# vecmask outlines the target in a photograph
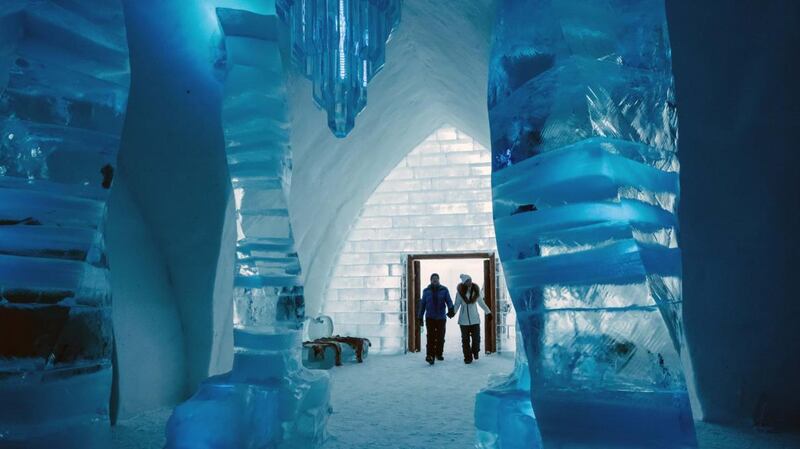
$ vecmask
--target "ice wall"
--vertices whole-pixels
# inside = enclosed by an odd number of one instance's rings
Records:
[[[533,406],[545,446],[565,442],[626,447],[696,447],[692,415],[681,363],[688,367],[682,323],[681,272],[676,211],[678,196],[677,124],[670,51],[663,1],[533,1],[507,0],[500,4],[492,54],[488,100],[492,136],[494,212],[498,246],[524,338],[531,371]]]
[[[332,273],[324,296],[323,313],[333,318],[336,333],[369,338],[372,344],[370,352],[399,353],[406,349],[406,300],[403,296],[405,266],[404,259],[409,254],[459,252],[496,252],[491,207],[491,155],[489,150],[468,135],[452,127],[444,126],[429,136],[398,163],[367,200],[348,235]],[[509,335],[497,330],[502,345]],[[504,313],[494,323],[503,327]],[[500,297],[498,307],[502,311],[504,298]],[[477,278],[483,283],[480,273],[472,273]]]
[[[112,183],[128,94],[129,72],[127,43],[120,2],[111,0],[101,3],[86,0],[54,1],[9,0],[0,4],[0,405],[0,445],[13,447],[108,448],[112,340],[111,301],[103,236],[107,197]]]
[[[234,362],[232,371],[206,380],[191,399],[177,408],[170,419],[167,430],[169,448],[207,446],[231,448],[312,447],[324,440],[329,408],[329,378],[326,372],[305,370],[300,360],[301,334],[299,330],[305,317],[300,267],[295,249],[287,205],[287,197],[291,179],[291,159],[284,73],[276,17],[236,9],[218,8],[217,13],[224,36],[219,63],[224,83],[222,117],[228,165],[236,201],[237,237],[234,285]]]

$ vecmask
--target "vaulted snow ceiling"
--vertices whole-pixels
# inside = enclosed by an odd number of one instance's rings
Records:
[[[370,84],[367,108],[357,117],[355,129],[345,139],[337,139],[327,127],[325,113],[312,103],[310,82],[297,75],[290,81],[293,156],[294,162],[290,208],[299,255],[306,279],[305,290],[307,313],[312,316],[319,312],[323,292],[333,264],[350,227],[370,194],[395,165],[426,136],[443,125],[452,124],[488,147],[489,135],[486,98],[491,29],[493,24],[494,2],[487,0],[404,0],[401,23],[389,42],[385,67]]]

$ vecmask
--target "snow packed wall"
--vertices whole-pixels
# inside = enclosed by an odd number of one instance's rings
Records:
[[[697,447],[684,373],[688,363],[682,322],[681,267],[676,210],[679,196],[677,146],[677,121],[669,42],[662,0],[610,1],[507,0],[501,3],[495,30],[488,97],[492,137],[494,217],[499,249],[530,365],[532,403],[544,446],[566,442],[619,447]]]
[[[148,378],[149,364],[135,358],[154,337],[162,341],[152,359],[180,356],[183,373],[170,379],[168,372],[151,387],[170,393],[140,405],[154,407],[176,403],[169,388],[179,388],[181,400],[195,390],[200,382],[211,374],[217,374],[230,370],[233,356],[232,293],[236,232],[233,196],[226,162],[220,116],[222,89],[214,63],[218,52],[219,28],[212,4],[240,3],[244,0],[124,0],[132,74],[130,98],[119,156],[118,173],[130,197],[112,194],[110,210],[118,209],[119,214],[109,216],[109,227],[124,227],[133,224],[124,215],[138,213],[147,231],[119,229],[114,231],[151,239],[152,259],[129,238],[108,243],[114,294],[137,302],[158,319],[149,320],[139,312],[115,317],[115,323],[143,334],[127,332],[118,338],[120,373],[120,411],[123,418],[127,399],[139,393],[126,387],[124,377]],[[183,336],[178,339],[169,327],[152,328],[154,321],[173,321]],[[158,298],[135,299],[149,292],[159,292]],[[151,277],[137,276],[149,270],[158,274]],[[138,251],[139,261],[129,255]],[[145,332],[158,332],[144,338]]]
[[[159,407],[171,406],[183,400],[188,392],[186,342],[177,302],[171,286],[167,265],[153,234],[131,192],[130,181],[125,171],[117,169],[108,204],[108,214],[105,229],[105,237],[113,302],[112,313],[116,354],[116,391],[112,395],[112,413],[122,420]]]
[[[382,353],[402,353],[406,345],[406,306],[402,291],[406,256],[410,254],[433,253],[497,252],[492,219],[490,151],[471,137],[453,127],[444,127],[429,136],[406,156],[388,175],[367,200],[347,237],[326,288],[322,312],[333,319],[336,333],[369,338],[372,344],[370,351]],[[498,330],[498,336],[507,341],[509,335]],[[475,278],[483,282],[480,273],[474,273]]]
[[[111,319],[111,297],[103,233],[108,195],[113,182],[128,95],[129,79],[128,50],[121,3],[113,0],[100,3],[87,0],[57,1],[9,0],[0,4],[0,405],[0,446],[33,448],[109,448],[109,399],[111,394],[113,333]]]
[[[238,9],[218,8],[217,13],[224,37],[219,63],[224,84],[222,108],[222,119],[229,170],[236,200],[237,236],[234,287],[234,359],[232,371],[205,380],[190,400],[176,408],[167,425],[168,448],[199,447],[240,448],[293,447],[314,447],[326,438],[325,426],[330,413],[328,372],[306,370],[301,363],[301,327],[305,317],[300,268],[294,244],[287,206],[287,196],[291,181],[291,159],[284,70],[275,14],[260,14]]]

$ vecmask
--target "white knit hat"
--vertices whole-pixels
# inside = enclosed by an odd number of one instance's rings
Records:
[[[470,276],[466,274],[462,274],[461,273],[460,278],[463,284],[467,282],[467,280],[472,280]]]

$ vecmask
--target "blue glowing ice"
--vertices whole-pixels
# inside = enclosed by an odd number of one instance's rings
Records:
[[[129,81],[128,48],[120,1],[97,1],[4,0],[0,6],[0,405],[0,446],[34,448],[105,448],[110,446],[109,408],[112,345],[111,302],[103,235],[107,198],[112,181],[127,102]]]
[[[489,385],[478,393],[475,405],[476,449],[537,449],[543,447],[531,401],[531,385],[530,372],[521,337],[518,331],[515,365],[511,374],[490,376]]]
[[[326,372],[305,370],[301,362],[302,339],[301,327],[305,317],[300,265],[294,243],[287,202],[291,178],[291,158],[284,72],[276,30],[277,18],[273,15],[262,15],[242,10],[219,8],[217,14],[224,36],[224,58],[219,65],[224,71],[222,118],[228,166],[235,198],[237,225],[236,261],[234,283],[234,363],[232,371],[206,380],[190,400],[176,408],[167,425],[167,449],[206,447],[225,449],[257,449],[277,447],[314,447],[325,439],[329,407],[329,377]]]
[[[401,0],[343,0],[331,1],[309,0],[277,0],[276,5],[280,17],[289,27],[293,59],[296,67],[313,82],[313,97],[317,104],[326,110],[328,117],[328,126],[337,137],[345,137],[354,127],[355,117],[366,107],[367,95],[367,85],[384,65],[386,44],[394,28],[400,23]]]
[[[697,447],[682,363],[686,363],[682,325],[681,269],[676,210],[679,194],[677,147],[677,119],[664,2],[660,0],[504,0],[500,6],[490,70],[489,102],[493,155],[493,199],[498,246],[522,333],[530,366],[533,408],[544,444],[583,443],[617,447]],[[498,443],[484,447],[518,447]]]

